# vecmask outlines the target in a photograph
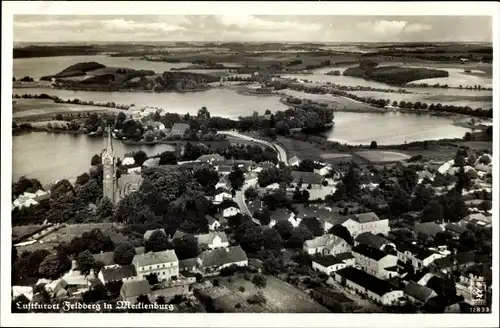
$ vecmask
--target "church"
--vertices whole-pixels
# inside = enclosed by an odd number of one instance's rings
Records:
[[[108,135],[106,148],[102,151],[103,177],[103,197],[108,197],[111,201],[113,205],[117,205],[118,201],[130,193],[138,190],[143,180],[141,174],[134,172],[126,174],[123,174],[117,179],[117,158],[112,144],[111,129],[108,129]]]

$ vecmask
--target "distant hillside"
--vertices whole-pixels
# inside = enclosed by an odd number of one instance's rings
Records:
[[[13,58],[30,58],[41,57],[64,56],[89,55],[98,54],[100,50],[95,48],[94,46],[86,45],[69,45],[65,46],[30,46],[19,48],[13,48]]]
[[[379,64],[369,61],[362,61],[359,66],[349,68],[344,71],[343,75],[363,78],[368,80],[372,80],[393,85],[402,86],[410,82],[423,79],[434,78],[448,77],[449,73],[447,71],[427,68],[419,68],[392,66],[377,67]]]
[[[43,80],[50,80],[53,78],[59,78],[72,77],[86,75],[86,72],[92,71],[98,69],[106,67],[100,63],[94,62],[82,62],[84,63],[79,63],[72,65],[58,73],[54,75],[45,76],[40,79]]]

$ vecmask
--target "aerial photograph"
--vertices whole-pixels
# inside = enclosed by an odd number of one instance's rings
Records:
[[[12,55],[12,168],[11,177],[11,313],[422,313],[492,313],[493,245],[493,168],[493,94],[493,24],[491,16],[418,16],[240,15],[14,15]]]

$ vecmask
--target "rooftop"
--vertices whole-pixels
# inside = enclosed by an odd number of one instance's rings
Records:
[[[367,223],[371,222],[380,221],[379,217],[373,212],[366,212],[368,213],[356,214],[355,216],[355,220],[360,223]]]
[[[435,291],[430,288],[427,287],[419,284],[413,281],[409,281],[404,290],[405,294],[406,294],[424,303],[426,303],[430,298],[435,296],[437,295]]]
[[[151,252],[139,255],[135,255],[132,262],[139,267],[151,265],[163,263],[173,262],[177,262],[178,260],[174,250],[167,250],[159,252]]]
[[[430,236],[435,237],[437,233],[442,232],[443,232],[443,228],[441,226],[434,222],[427,222],[423,223],[415,224],[414,229],[415,232],[423,234]]]
[[[137,276],[137,274],[135,266],[131,264],[132,265],[120,266],[118,267],[104,268],[101,270],[103,277],[104,281],[116,281],[135,276]]]
[[[303,184],[317,184],[315,185],[321,184],[323,179],[321,175],[312,172],[292,171],[291,174],[294,183],[299,183],[301,179]]]
[[[227,242],[228,242],[228,239],[226,233],[222,231],[223,232],[209,232],[211,233],[197,235],[198,244],[204,244],[208,245],[213,243],[214,239],[217,237],[219,237],[222,243]]]
[[[317,256],[312,259],[312,261],[317,263],[323,266],[324,267],[329,267],[334,265],[337,264],[344,263],[342,262],[344,261],[340,260],[334,256],[330,255],[331,256]]]
[[[377,261],[383,258],[388,255],[388,254],[384,252],[379,249],[362,244],[358,244],[360,245],[354,247],[351,252],[357,253]]]
[[[247,255],[240,246],[230,246],[232,247],[223,248],[212,250],[208,250],[201,253],[199,257],[204,267],[220,266],[225,264],[229,264],[248,260]]]
[[[388,282],[380,279],[354,267],[346,267],[335,272],[340,276],[343,277],[352,282],[380,296],[390,292],[396,290],[397,288]]]
[[[390,244],[391,242],[385,238],[378,235],[376,235],[370,232],[366,232],[359,234],[355,239],[355,241],[361,244],[363,244],[379,249],[383,246],[387,244]]]

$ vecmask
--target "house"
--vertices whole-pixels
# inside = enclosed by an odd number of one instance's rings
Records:
[[[274,183],[270,184],[265,187],[268,190],[277,190],[281,188],[280,184],[276,182],[277,183]]]
[[[183,136],[186,132],[190,130],[190,128],[189,124],[181,123],[174,123],[172,127],[170,133],[172,135],[176,135]]]
[[[221,224],[213,217],[209,215],[207,215],[205,216],[208,224],[208,227],[209,231],[214,231],[220,228],[221,226]]]
[[[149,274],[153,274],[157,275],[159,281],[168,280],[179,277],[179,262],[174,250],[165,250],[167,251],[155,252],[150,252],[139,255],[135,255],[131,263],[135,265],[137,273],[139,279],[145,279]]]
[[[149,121],[143,125],[147,128],[152,127],[153,130],[163,130],[165,129],[165,125],[163,123],[155,121]]]
[[[421,171],[417,172],[418,180],[418,184],[420,184],[424,181],[423,180],[427,178],[428,179],[432,181],[434,180],[434,175],[428,171],[424,170],[425,171]]]
[[[319,175],[323,177],[328,174],[332,171],[332,168],[329,166],[326,165],[320,168],[316,169],[315,170],[314,168],[313,173]]]
[[[352,253],[355,258],[357,266],[361,267],[364,271],[381,279],[389,279],[398,275],[397,270],[397,264],[398,260],[397,256],[391,255],[384,252],[379,249],[362,244],[360,244],[352,249]]]
[[[225,208],[223,211],[223,217],[227,218],[235,215],[240,213],[240,209],[234,206],[230,206],[232,207]]]
[[[209,275],[216,275],[222,268],[227,267],[232,265],[243,266],[248,266],[248,258],[246,254],[241,247],[240,245],[217,249],[211,250],[207,250],[201,253],[198,258],[199,259],[198,263],[205,273]]]
[[[224,232],[209,232],[211,233],[197,235],[196,237],[198,241],[198,245],[208,247],[209,249],[213,249],[224,248],[229,246],[229,244],[226,233]]]
[[[475,264],[475,253],[472,251],[469,252],[462,252],[455,255],[452,255],[435,259],[429,267],[430,271],[435,274],[440,275],[446,275],[458,269],[466,268]]]
[[[217,172],[223,175],[229,175],[232,171],[233,170],[232,166],[228,165],[221,165],[216,168]]]
[[[334,256],[337,258],[337,259],[342,261],[348,265],[346,266],[355,266],[355,259],[354,254],[353,256],[351,252],[346,252],[342,253],[339,253]]]
[[[396,247],[398,260],[402,261],[404,263],[410,263],[415,270],[421,270],[424,268],[428,267],[431,263],[437,259],[444,257],[445,256],[433,250],[432,250],[415,245],[407,243],[400,242],[396,242]]]
[[[131,167],[127,168],[127,174],[136,173],[140,173],[142,168],[140,167],[142,166],[137,166],[135,167]]]
[[[123,301],[129,301],[133,303],[136,303],[138,297],[142,295],[150,295],[152,291],[148,281],[146,280],[136,280],[134,281],[128,281],[124,282],[120,290],[120,295]]]
[[[225,190],[230,190],[231,188],[231,184],[227,176],[223,176],[218,182],[215,187],[216,190],[220,188],[227,189]]]
[[[354,245],[356,246],[360,244],[362,244],[382,250],[387,246],[389,245],[395,248],[396,248],[396,245],[387,239],[381,236],[373,234],[374,233],[369,232],[365,232],[360,234],[354,239]]]
[[[82,293],[88,290],[89,286],[88,277],[82,274],[78,271],[72,269],[64,275],[63,275],[61,279],[65,281],[67,285],[67,289],[72,289],[76,292],[79,293],[78,292]]]
[[[413,229],[414,231],[417,235],[417,237],[425,241],[434,240],[434,239],[439,232],[443,232],[444,230],[441,226],[434,222],[426,222],[424,223],[419,223],[415,224]]]
[[[354,267],[346,267],[335,272],[335,280],[341,284],[356,292],[357,294],[366,296],[369,299],[383,305],[395,305],[399,303],[399,301],[404,295],[403,291],[389,283]]]
[[[30,207],[36,205],[38,205],[40,201],[48,198],[50,193],[50,192],[42,190],[37,190],[35,193],[25,192],[18,197],[12,204],[13,208],[20,208],[18,209]]]
[[[365,232],[371,232],[375,235],[381,233],[379,234],[387,235],[390,230],[389,223],[388,219],[381,219],[373,212],[366,213],[358,214],[351,216],[341,224],[348,229],[352,237],[355,238],[359,234]]]
[[[296,227],[300,224],[300,220],[296,220],[296,218],[293,212],[285,208],[278,208],[277,210],[272,212],[270,216],[270,220],[269,227],[273,227],[277,222],[284,221],[288,221],[293,225],[291,226]]]
[[[189,258],[191,259],[180,260],[179,263],[179,272],[182,273],[189,272],[193,272],[197,271],[198,265],[198,259],[196,258]]]
[[[219,204],[226,199],[232,199],[232,194],[226,191],[223,191],[215,195],[213,202],[215,204]]]
[[[247,172],[249,173],[245,173],[245,184],[255,187],[257,185],[258,181],[258,174],[254,172]]]
[[[484,215],[485,214],[479,213],[474,213],[467,216],[461,220],[459,222],[459,226],[466,229],[468,224],[472,224],[479,227],[486,227],[491,225],[491,217],[489,218]]]
[[[464,228],[463,228],[456,224],[450,223],[449,223],[444,226],[445,231],[451,232],[453,236],[454,239],[458,239],[460,236],[460,235],[466,231],[468,231]]]
[[[335,235],[331,234],[325,234],[327,235],[317,237],[313,239],[305,241],[303,246],[303,250],[307,253],[311,255],[315,254],[330,255],[334,255],[347,252],[351,250],[351,246],[348,242],[341,238]]]
[[[297,186],[302,187],[300,186],[304,185],[308,186],[311,185],[311,188],[321,188],[322,186],[323,177],[320,175],[312,172],[292,171],[291,174],[293,181]]]
[[[134,165],[135,163],[135,159],[132,157],[125,157],[122,161],[122,165],[126,166],[129,165]]]
[[[475,169],[479,174],[479,172],[490,173],[492,172],[492,166],[490,166],[482,164],[478,164],[474,167]]]
[[[164,229],[162,227],[161,229],[149,230],[147,230],[144,234],[144,241],[150,240],[149,239],[152,235],[154,232],[158,231],[162,233],[162,234],[166,236],[166,233]]]
[[[33,298],[33,287],[31,286],[12,286],[12,300],[13,300],[17,297],[23,295],[29,300],[31,301]]]
[[[293,156],[293,157],[289,159],[289,166],[296,166],[300,165],[301,161],[297,156]]]
[[[110,282],[125,281],[133,280],[137,278],[137,274],[136,267],[132,264],[130,265],[120,266],[104,268],[99,272],[98,277],[100,281],[104,284],[106,284]]]
[[[430,299],[437,296],[437,293],[432,289],[417,283],[413,281],[409,281],[403,290],[405,294],[408,298],[410,302],[417,306],[421,306],[425,305],[428,301]]]
[[[218,154],[210,154],[206,155],[203,155],[198,158],[197,161],[202,162],[206,162],[211,163],[215,161],[225,161],[225,158],[222,156]]]
[[[342,313],[347,313],[352,312],[358,307],[357,303],[353,300],[347,297],[341,292],[336,292],[329,288],[323,287],[317,287],[310,291],[312,298],[324,305],[336,309],[341,309]]]
[[[312,268],[317,271],[326,273],[328,275],[332,274],[331,273],[348,266],[346,263],[332,255],[327,255],[329,256],[315,256],[312,260]]]
[[[254,163],[253,161],[249,160],[239,160],[231,159],[229,160],[225,160],[225,165],[231,166],[232,167],[236,167],[243,171],[244,173],[248,172]]]
[[[338,223],[338,217],[328,209],[324,207],[321,207],[312,205],[308,206],[299,205],[295,207],[296,213],[297,211],[296,218],[299,222],[304,218],[309,217],[314,217],[318,219],[322,224],[325,232],[328,232],[334,225]]]

